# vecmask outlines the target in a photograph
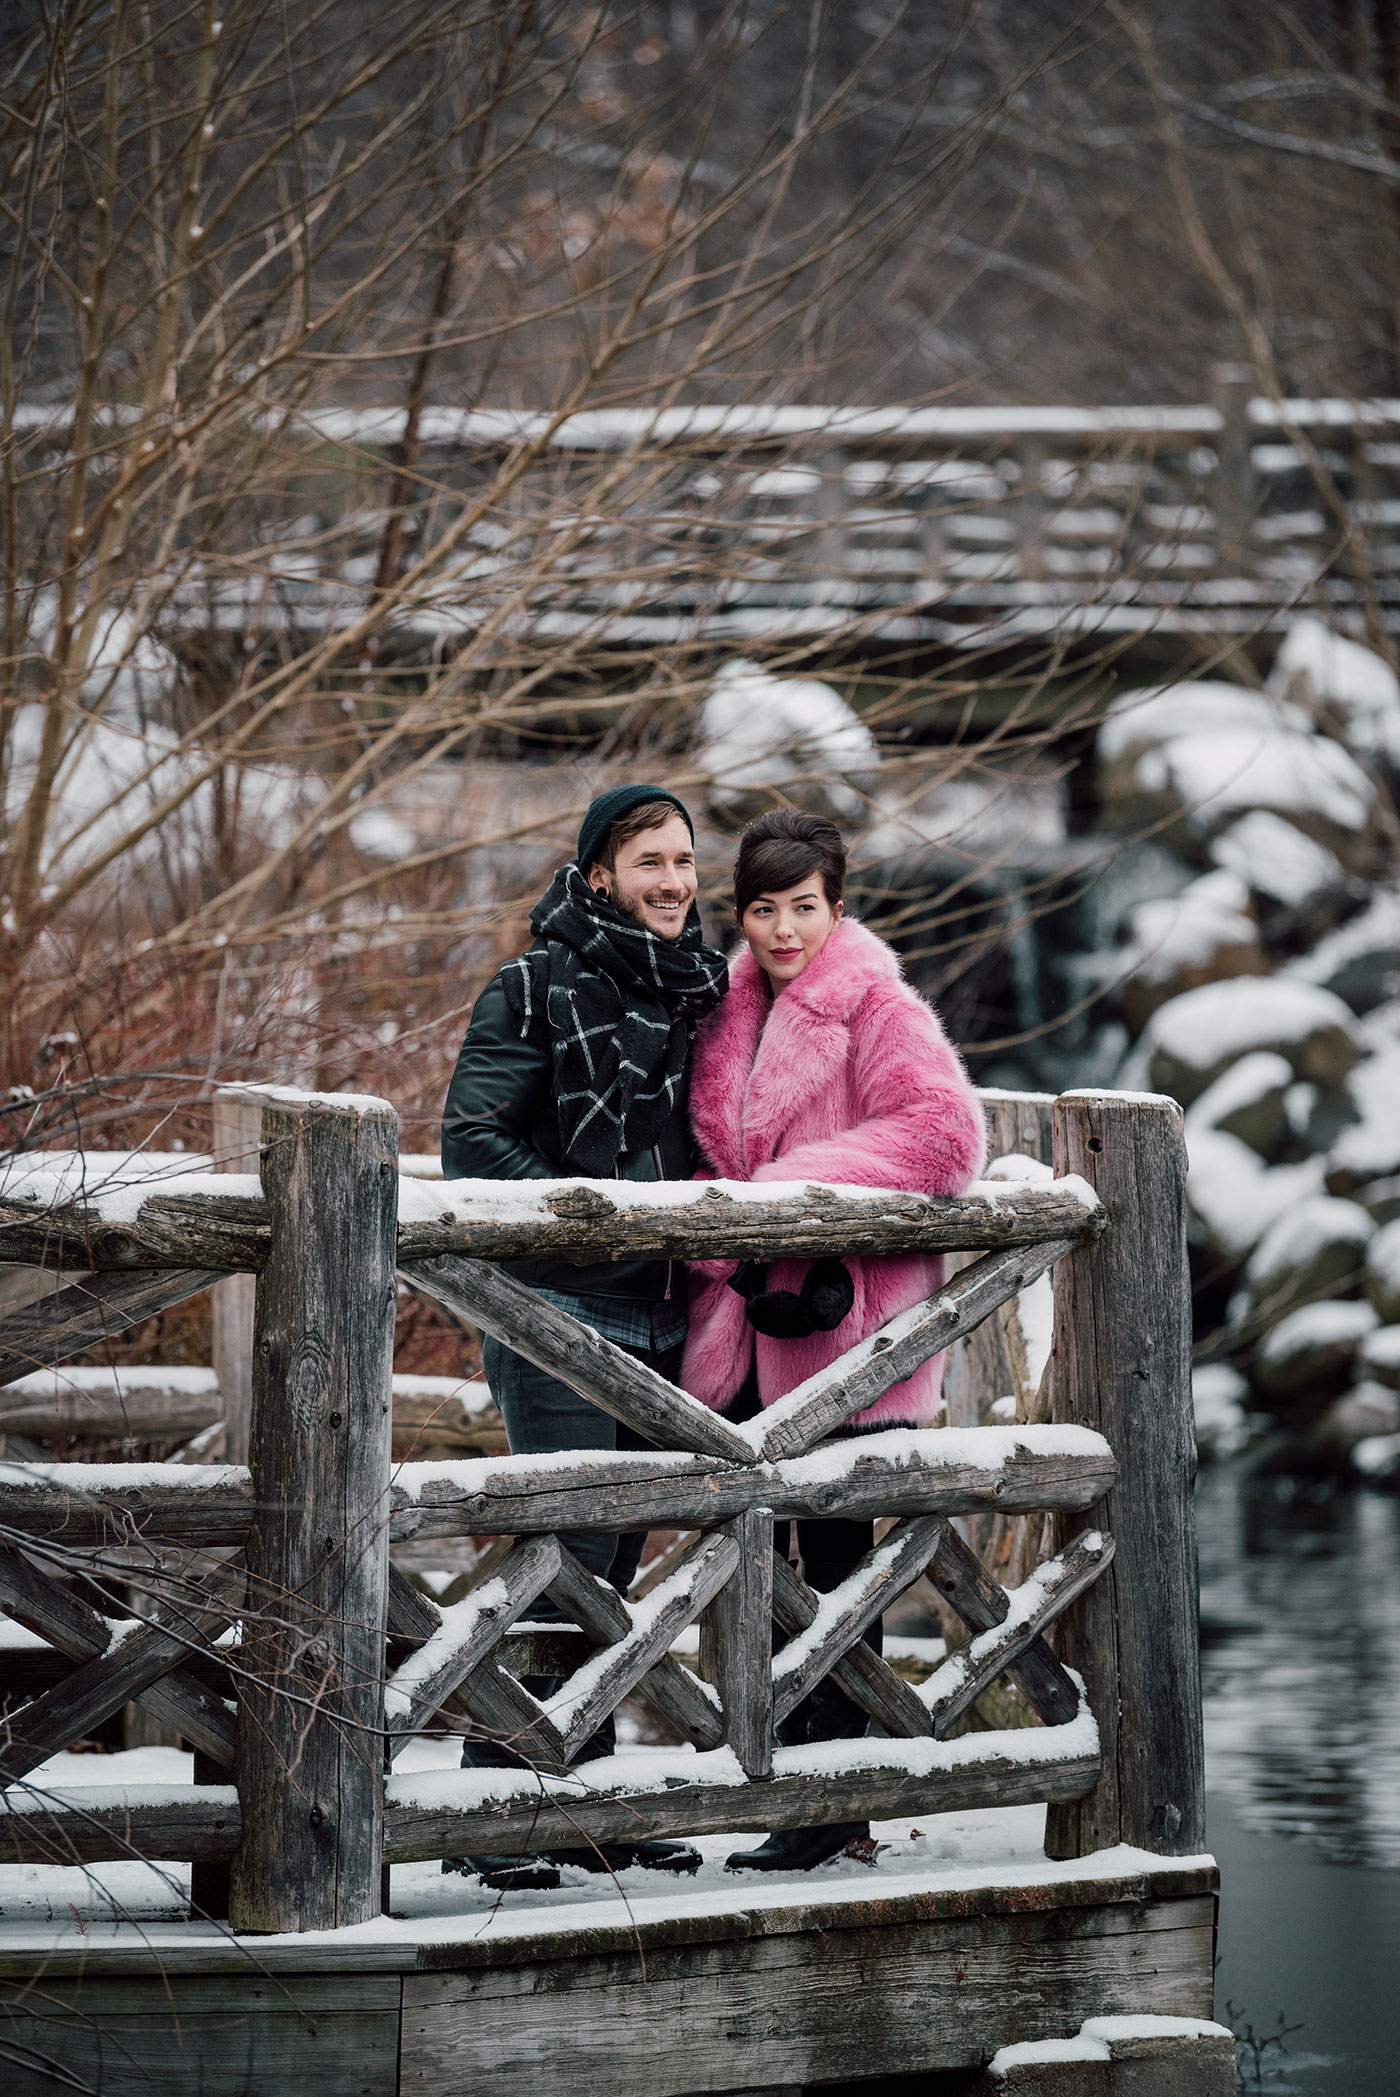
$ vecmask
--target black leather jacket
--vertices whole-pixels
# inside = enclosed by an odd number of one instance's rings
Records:
[[[538,1015],[524,1039],[510,1017],[500,975],[488,984],[477,1000],[449,1087],[442,1124],[442,1160],[445,1179],[567,1178],[553,1098],[553,1071],[546,1022]],[[622,1261],[585,1267],[543,1260],[503,1263],[525,1283],[581,1293],[657,1301],[667,1296],[672,1270],[666,1261]],[[686,1098],[682,1097],[655,1146],[619,1160],[615,1176],[630,1180],[690,1179],[695,1163]]]

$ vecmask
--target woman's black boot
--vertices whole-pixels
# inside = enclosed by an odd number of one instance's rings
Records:
[[[869,1837],[869,1822],[832,1824],[819,1827],[774,1831],[757,1850],[732,1852],[725,1862],[725,1870],[796,1871],[810,1869],[840,1854],[852,1840]]]

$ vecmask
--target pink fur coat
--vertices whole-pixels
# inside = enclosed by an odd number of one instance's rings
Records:
[[[975,1178],[984,1158],[983,1118],[975,1093],[935,1014],[903,980],[898,959],[886,943],[849,917],[839,922],[815,960],[775,998],[747,947],[731,962],[729,994],[699,1028],[692,1067],[690,1115],[710,1175],[741,1180],[843,1183],[942,1194],[960,1192]],[[854,1309],[836,1330],[792,1341],[761,1336],[746,1322],[744,1301],[726,1285],[734,1262],[699,1262],[690,1268],[691,1310],[683,1376],[685,1388],[716,1411],[731,1404],[756,1357],[760,1397],[766,1407],[942,1284],[945,1263],[935,1256],[851,1258]],[[938,1356],[855,1418],[858,1427],[930,1423],[939,1411],[942,1358]],[[768,1287],[797,1290],[810,1262],[784,1259],[769,1267]]]

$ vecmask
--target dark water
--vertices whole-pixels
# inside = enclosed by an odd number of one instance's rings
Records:
[[[1259,2089],[1296,2097],[1400,2097],[1400,1498],[1364,1491],[1318,1495],[1252,1487],[1230,1466],[1203,1470],[1198,1491],[1210,1838],[1224,1876],[1216,2015],[1264,2041],[1287,2025],[1282,2047],[1271,2040],[1258,2059]],[[1246,2057],[1246,2089],[1256,2088],[1254,2062]]]

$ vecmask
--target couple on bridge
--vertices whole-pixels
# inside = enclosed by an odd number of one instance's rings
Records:
[[[984,1160],[983,1119],[973,1089],[935,1014],[906,983],[891,947],[843,912],[846,849],[837,826],[817,815],[779,808],[752,821],[741,836],[733,877],[734,916],[744,939],[731,960],[703,942],[692,820],[678,796],[653,785],[626,785],[597,797],[584,815],[575,860],[561,868],[531,915],[532,946],[501,969],[478,998],[447,1095],[441,1147],[446,1178],[593,1178],[839,1182],[945,1195],[963,1192]],[[756,1414],[942,1284],[942,1260],[909,1255],[771,1263],[623,1261],[580,1268],[550,1261],[517,1262],[512,1270],[529,1286],[714,1409],[740,1420]],[[487,1338],[484,1368],[515,1454],[649,1446],[564,1384]],[[558,1884],[558,1864],[695,1870],[699,1855],[684,1843],[641,1842],[540,1858],[468,1857],[445,1864],[503,1886]],[[819,1592],[837,1587],[872,1546],[871,1523],[829,1518],[796,1523],[804,1578]],[[779,1832],[727,1861],[730,1869],[805,1870],[838,1853],[865,1828],[844,1824]],[[931,1424],[939,1409],[940,1358],[933,1359],[840,1431]],[[787,1745],[863,1735],[866,1714],[825,1679],[780,1729]],[[640,1535],[572,1534],[562,1539],[589,1570],[627,1592],[646,1538]],[[465,1765],[515,1762],[505,1744],[468,1738]],[[611,1718],[584,1755],[613,1752]],[[865,1635],[879,1651],[879,1620]]]

